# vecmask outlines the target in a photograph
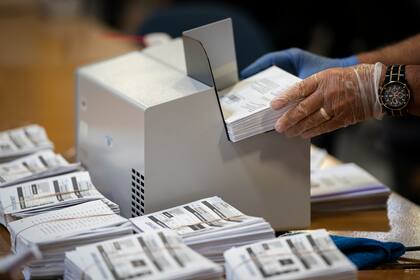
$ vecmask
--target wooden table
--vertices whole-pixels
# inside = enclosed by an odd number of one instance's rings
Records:
[[[420,207],[395,193],[392,193],[388,201],[387,209],[338,213],[313,217],[311,223],[311,229],[324,228],[336,234],[355,237],[362,237],[371,238],[384,241],[396,241],[401,242],[407,246],[415,246],[420,245]],[[402,259],[395,265],[386,265],[380,268],[373,270],[367,270],[359,271],[359,279],[379,279],[383,280],[392,279],[420,279],[420,252],[411,252],[404,255]],[[323,168],[339,164],[341,163],[329,155],[321,167]]]
[[[55,144],[58,152],[71,155],[74,142],[74,71],[77,66],[121,54],[138,48],[130,42],[112,39],[104,35],[109,31],[97,23],[83,18],[61,20],[45,19],[31,14],[17,17],[0,17],[0,130],[28,123],[38,123],[46,128],[50,137]],[[420,245],[420,208],[396,194],[391,194],[387,210],[361,211],[313,218],[311,228],[324,228],[335,231],[339,234],[370,237],[385,240],[397,240],[409,245]],[[403,262],[398,269],[387,268],[359,272],[359,279],[420,279],[420,270],[412,269],[402,270]],[[9,235],[4,228],[0,228],[0,255],[9,254],[10,244]],[[338,164],[331,158],[326,161],[325,165]],[[419,254],[407,254],[407,256],[420,258]]]

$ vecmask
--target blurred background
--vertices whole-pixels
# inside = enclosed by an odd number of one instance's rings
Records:
[[[71,156],[74,152],[74,71],[78,66],[105,59],[167,40],[168,36],[144,36],[161,32],[176,38],[185,30],[228,17],[233,17],[238,64],[240,70],[265,53],[286,48],[297,47],[330,57],[343,57],[380,47],[403,39],[419,32],[420,0],[390,1],[267,1],[243,1],[129,0],[122,1],[100,0],[83,1],[79,0],[2,0],[0,7],[0,129],[7,129],[29,123],[38,123],[46,128],[58,151]],[[341,160],[358,163],[396,191],[420,205],[420,119],[407,117],[398,119],[386,118],[382,121],[372,121],[347,128],[313,139],[313,143],[326,149]]]

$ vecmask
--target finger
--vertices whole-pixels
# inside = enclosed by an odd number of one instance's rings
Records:
[[[289,137],[292,137],[300,135],[304,132],[318,126],[327,121],[329,120],[325,118],[325,117],[320,111],[320,109],[313,113],[313,114],[302,120],[293,126],[283,132]]]
[[[324,101],[322,93],[318,91],[306,98],[295,106],[282,115],[277,122],[275,127],[278,132],[286,131],[287,130],[312,114],[317,111],[322,107]]]
[[[240,75],[242,80],[268,68],[271,66],[275,65],[286,70],[291,69],[291,64],[289,55],[284,51],[276,52],[267,54],[261,57],[241,71]]]
[[[340,120],[332,119],[328,121],[327,121],[316,127],[314,127],[306,131],[301,134],[302,138],[308,139],[319,135],[333,131],[342,127]]]
[[[317,89],[318,85],[318,79],[316,73],[308,78],[301,81],[297,83],[288,89],[282,92],[275,98],[271,102],[271,106],[273,110],[278,110],[286,106],[291,103],[299,101],[303,99],[313,93]]]

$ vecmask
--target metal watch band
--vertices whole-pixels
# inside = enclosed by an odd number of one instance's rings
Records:
[[[404,83],[406,83],[405,74],[405,65],[389,65],[387,68],[384,83],[385,84],[392,81],[398,81]]]
[[[383,84],[385,85],[390,82],[398,81],[404,83],[406,83],[405,72],[405,65],[388,65],[386,71],[384,82]],[[394,116],[392,117],[405,116],[409,113],[408,112],[406,108],[405,108],[401,110],[391,110],[383,106],[382,105],[383,110],[389,115]]]

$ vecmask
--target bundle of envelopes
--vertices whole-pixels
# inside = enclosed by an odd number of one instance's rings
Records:
[[[92,183],[88,171],[78,171],[80,172],[69,173],[62,175],[28,182],[6,187],[0,189],[0,223],[4,225],[12,221],[58,209],[73,205],[82,203],[93,200],[101,200],[111,208],[114,213],[119,214],[120,210],[119,206],[104,197],[95,187]]]
[[[26,249],[17,254],[10,254],[6,256],[2,256],[0,260],[0,279],[17,279],[18,277],[13,276],[17,276],[20,271],[21,267],[35,259],[41,259],[42,255],[37,246],[33,246]]]
[[[294,235],[282,236],[271,240],[259,242],[254,244],[231,249],[225,252],[224,256],[226,261],[225,266],[226,276],[227,280],[268,279],[278,280],[283,279],[332,279],[336,280],[357,279],[357,268],[337,248],[325,230],[317,230],[315,231],[302,233]]]
[[[64,280],[97,279],[221,279],[223,271],[221,267],[195,252],[184,244],[181,238],[174,231],[168,230],[162,230],[123,237],[86,246],[78,247],[73,251],[66,253]]]
[[[277,120],[289,107],[279,110],[275,110],[271,109],[270,102],[301,79],[275,66],[273,66],[257,74],[239,82],[233,86],[219,92],[219,98],[230,140],[234,142],[268,131],[273,130]]]
[[[68,163],[61,155],[55,153],[51,150],[43,150],[8,162],[0,163],[0,187],[2,187],[23,182],[70,172],[79,168],[80,164],[76,163],[72,164]]]
[[[223,262],[223,252],[233,246],[238,246],[274,237],[274,231],[269,223],[262,218],[249,216],[244,214],[218,197],[210,197],[180,206],[138,217],[130,219],[139,232],[147,232],[167,228],[175,230],[183,239],[186,244],[199,253],[218,263]]]
[[[116,214],[104,203],[100,200],[96,200],[58,210],[45,213],[29,217],[9,223],[8,228],[11,235],[12,250],[16,253],[27,250],[26,248],[36,245],[40,250],[43,256],[42,260],[36,260],[25,266],[23,272],[26,278],[44,278],[63,276],[65,252],[72,250],[77,247],[88,244],[121,237],[132,233],[132,225],[124,218]]]
[[[49,140],[44,128],[38,125],[29,125],[24,127],[8,130],[0,132],[0,162],[9,160],[38,151],[45,149],[49,149],[53,148],[53,143]]]
[[[311,173],[311,207],[313,212],[325,212],[344,211],[359,210],[379,208],[385,208],[390,194],[390,189],[369,173],[354,163],[349,163],[318,170]]]

